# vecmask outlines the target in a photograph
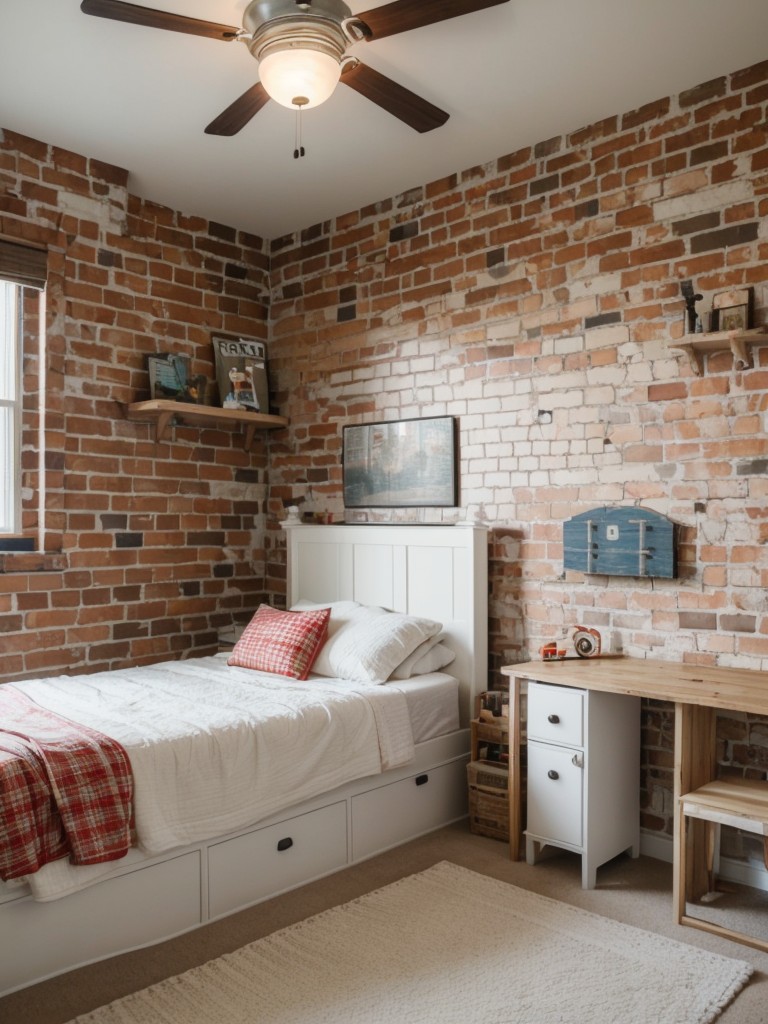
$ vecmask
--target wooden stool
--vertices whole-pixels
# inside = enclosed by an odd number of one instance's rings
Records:
[[[768,869],[768,782],[733,778],[712,781],[680,797],[681,812],[680,819],[679,867],[681,883],[679,889],[678,923],[699,928],[768,952],[768,940],[761,940],[707,921],[692,917],[686,913],[686,898],[695,899],[701,894],[692,892],[690,865],[691,859],[689,818],[704,822],[706,868],[709,892],[714,890],[714,858],[720,825],[727,825],[763,836],[764,861]]]

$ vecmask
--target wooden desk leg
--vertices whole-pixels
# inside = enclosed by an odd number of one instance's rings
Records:
[[[520,677],[510,676],[509,704],[510,728],[509,741],[509,827],[510,859],[521,860],[521,834],[522,824],[521,801],[521,765],[520,761],[521,721],[522,714],[521,703],[521,695],[522,681]]]
[[[709,890],[710,867],[708,853],[709,847],[706,822],[693,820],[683,823],[680,796],[712,780],[716,770],[716,713],[714,709],[695,705],[677,703],[675,707],[674,788],[674,854],[673,901],[675,920],[679,922],[685,914],[686,900],[695,900]],[[681,854],[681,845],[684,841],[689,843],[690,856],[686,857],[690,869],[688,878],[684,878],[684,863]]]
[[[716,822],[705,822],[706,852],[706,871],[707,877],[706,892],[712,892],[715,888],[715,873],[714,869],[715,851],[720,827]]]

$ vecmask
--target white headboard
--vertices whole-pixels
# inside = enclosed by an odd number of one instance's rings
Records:
[[[473,695],[487,689],[488,665],[487,578],[488,538],[485,526],[296,525],[284,523],[288,547],[287,607],[302,599],[316,602],[350,600],[440,621],[457,658],[447,671],[461,679],[461,724],[466,725],[473,714]]]

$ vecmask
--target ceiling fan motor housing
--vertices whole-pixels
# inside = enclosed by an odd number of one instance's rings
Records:
[[[330,56],[340,64],[351,41],[355,41],[355,36],[348,31],[347,23],[353,21],[350,9],[342,0],[315,0],[310,4],[299,4],[291,0],[252,0],[244,12],[243,19],[244,30],[252,36],[247,44],[252,55],[260,61],[272,53],[283,50],[296,48],[317,50]]]

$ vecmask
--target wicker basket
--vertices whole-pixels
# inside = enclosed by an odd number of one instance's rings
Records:
[[[477,760],[469,762],[467,769],[469,786],[482,788],[487,790],[508,792],[509,782],[509,772],[506,766],[497,762],[486,760]]]
[[[482,760],[470,762],[467,767],[468,777],[470,829],[472,833],[507,841],[509,837],[509,801],[508,794],[509,774],[506,768],[496,763]]]

